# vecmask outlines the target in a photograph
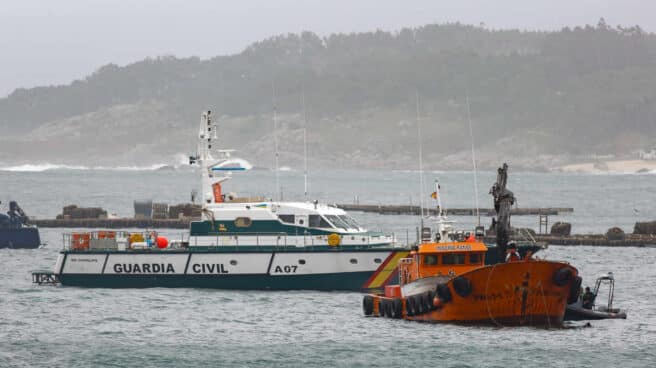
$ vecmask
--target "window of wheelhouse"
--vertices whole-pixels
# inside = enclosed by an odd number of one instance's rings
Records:
[[[446,253],[442,255],[442,264],[447,265],[454,265],[465,264],[465,254],[459,253]]]
[[[333,228],[333,226],[320,215],[309,215],[308,217],[309,227],[320,228]]]
[[[343,222],[338,216],[332,215],[326,215],[326,217],[328,220],[329,221],[337,227],[343,228],[343,229],[347,230],[349,229],[349,225]]]
[[[349,226],[354,229],[359,229],[360,227],[356,220],[349,216],[345,215],[340,215],[339,218],[340,219]]]
[[[428,254],[430,255],[425,255],[423,258],[423,264],[426,265],[437,265],[438,263],[438,256],[433,254]]]
[[[480,264],[482,261],[482,255],[478,253],[473,253],[469,255],[469,263],[472,264]]]
[[[287,223],[294,224],[295,222],[295,215],[287,215],[281,214],[277,216],[279,217],[279,218],[282,222]]]

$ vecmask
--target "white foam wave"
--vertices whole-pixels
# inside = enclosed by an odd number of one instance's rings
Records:
[[[27,164],[11,166],[0,167],[0,171],[19,172],[39,172],[59,170],[98,170],[121,171],[152,171],[161,169],[165,167],[176,167],[165,164],[155,164],[147,166],[119,166],[115,167],[97,166],[92,167],[79,165],[51,164],[47,162],[43,164]]]
[[[49,164],[28,164],[13,166],[4,167],[0,167],[0,170],[4,171],[19,172],[41,172],[49,170],[86,170],[90,168],[83,166],[65,165]]]

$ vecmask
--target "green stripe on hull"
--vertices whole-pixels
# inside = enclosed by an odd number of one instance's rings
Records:
[[[71,286],[101,288],[144,288],[157,287],[180,288],[200,288],[246,290],[305,290],[328,291],[368,291],[361,288],[374,272],[354,272],[350,273],[343,273],[283,276],[257,275],[237,275],[231,276],[219,275],[100,275],[78,274],[63,274],[59,276],[62,285]]]

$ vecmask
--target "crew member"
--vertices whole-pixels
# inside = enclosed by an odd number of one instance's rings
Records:
[[[581,298],[582,302],[582,307],[586,309],[592,309],[592,308],[594,304],[595,295],[591,292],[590,287],[586,287],[584,292]]]
[[[506,262],[513,262],[520,261],[521,257],[516,248],[516,243],[512,241],[508,243],[507,254],[505,261]]]

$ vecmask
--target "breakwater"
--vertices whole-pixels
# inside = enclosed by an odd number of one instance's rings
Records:
[[[367,212],[390,215],[420,215],[420,207],[412,205],[392,205],[360,204],[335,204],[346,211],[352,211]],[[516,216],[539,215],[558,215],[562,213],[572,213],[575,209],[564,207],[550,207],[546,208],[513,208],[510,214]],[[476,208],[449,208],[445,210],[447,215],[456,216],[476,216],[477,212]],[[482,216],[487,216],[491,217],[496,215],[496,211],[491,208],[481,208],[478,212]],[[424,208],[424,214],[436,215],[438,211],[434,208]]]
[[[139,228],[146,229],[150,228],[169,229],[184,229],[188,228],[192,219],[138,219],[132,218],[102,219],[92,218],[90,219],[42,219],[30,220],[31,223],[43,228],[91,228],[110,229]]]

